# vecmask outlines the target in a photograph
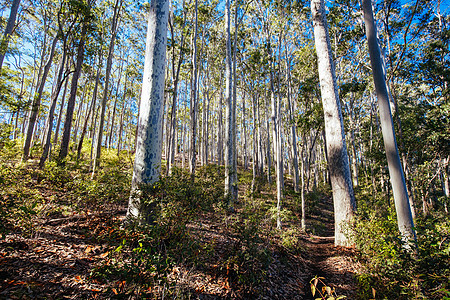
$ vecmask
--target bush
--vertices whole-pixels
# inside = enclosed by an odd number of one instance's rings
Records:
[[[388,208],[362,212],[355,223],[353,239],[360,254],[360,258],[365,267],[364,272],[358,275],[359,289],[359,298],[364,299],[371,297],[373,287],[376,291],[376,294],[384,299],[448,299],[450,292],[450,286],[449,282],[450,274],[450,222],[446,215],[436,215],[417,220],[416,232],[418,237],[416,252],[407,249],[398,232],[395,210],[389,207]]]

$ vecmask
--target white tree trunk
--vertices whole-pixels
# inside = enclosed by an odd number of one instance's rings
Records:
[[[404,240],[407,241],[415,240],[416,238],[411,210],[404,176],[396,141],[388,94],[384,77],[379,47],[377,40],[372,8],[372,4],[370,0],[363,0],[362,4],[370,58],[374,80],[375,88],[377,95],[380,114],[380,120],[390,176],[396,209],[399,230]]]
[[[197,92],[198,84],[197,85],[198,77],[197,54],[198,21],[198,2],[199,1],[195,0],[194,32],[193,41],[193,50],[192,59],[193,63],[192,78],[191,101],[190,113],[191,115],[191,136],[189,162],[190,169],[192,181],[195,175],[196,160],[197,156],[196,153],[197,131],[198,104]]]
[[[139,126],[137,136],[137,141],[132,183],[132,191],[129,200],[127,215],[127,220],[132,221],[138,221],[143,223],[148,221],[147,211],[142,202],[140,196],[140,185],[149,185],[158,181],[160,177],[160,173],[162,149],[162,130],[165,75],[166,57],[167,30],[169,10],[169,0],[152,0],[150,6],[146,46],[144,72],[140,105]]]
[[[324,114],[327,145],[327,151],[329,158],[330,177],[332,186],[334,207],[335,223],[335,245],[339,245],[344,246],[348,244],[348,240],[344,233],[344,224],[349,222],[353,216],[355,208],[355,202],[351,180],[348,156],[346,148],[342,114],[338,95],[336,79],[325,13],[325,6],[323,0],[311,0],[311,8],[313,21],[315,41],[318,60],[318,67],[322,99]]]
[[[230,0],[226,0],[225,14],[226,30],[226,104],[227,102],[226,111],[226,140],[225,163],[225,196],[229,201],[230,208],[233,208],[233,201],[237,195],[237,187],[234,181],[235,176],[234,172],[236,172],[234,160],[236,148],[233,147],[235,139],[234,135],[235,131],[233,127],[234,123],[233,112],[234,108],[233,93],[233,83],[232,60],[230,26],[231,21]]]
[[[286,58],[286,69],[287,91],[287,95],[288,111],[289,121],[291,124],[291,151],[294,173],[294,191],[299,193],[299,176],[298,157],[297,142],[296,125],[293,119],[293,109],[291,103],[291,89],[290,80],[291,82],[290,73],[290,60]],[[286,54],[287,52],[287,45],[286,47]]]

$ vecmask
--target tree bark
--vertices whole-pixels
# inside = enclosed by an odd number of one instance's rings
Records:
[[[64,77],[63,76],[66,65],[66,55],[67,57],[66,41],[63,36],[63,51],[62,55],[60,68],[58,72],[55,89],[52,95],[52,103],[49,111],[48,120],[48,125],[44,147],[43,152],[40,159],[39,166],[42,169],[48,157],[50,151],[51,143],[51,135],[53,127],[54,113],[60,91],[64,82],[67,78],[68,74]]]
[[[292,157],[294,173],[294,191],[299,193],[299,176],[298,157],[297,142],[296,125],[293,119],[293,108],[291,102],[291,86],[290,67],[290,63],[288,59],[286,59],[286,67],[287,93],[288,111],[289,121],[291,125],[291,135]],[[286,49],[287,52],[287,46]]]
[[[81,152],[85,135],[87,131],[88,124],[90,117],[91,114],[94,114],[95,109],[96,105],[97,94],[99,81],[101,67],[102,65],[102,58],[100,54],[99,61],[100,59],[99,65],[97,71],[92,97],[91,104],[89,108],[88,113],[85,119],[80,138],[77,148],[77,160],[79,160],[81,156]]]
[[[84,49],[88,27],[88,21],[87,23],[88,16],[85,16],[84,18],[77,54],[76,64],[75,71],[72,77],[70,96],[67,105],[66,116],[64,124],[64,129],[59,157],[61,163],[66,157],[68,153],[69,144],[74,110],[76,98],[76,94],[78,87],[78,80],[80,76],[81,72],[81,68],[84,58]]]
[[[237,195],[237,187],[234,181],[235,166],[234,162],[235,152],[236,149],[233,147],[235,139],[234,134],[235,132],[233,126],[233,111],[234,107],[233,94],[233,76],[232,61],[231,38],[230,30],[231,24],[230,0],[226,0],[225,9],[226,37],[226,85],[225,96],[227,105],[226,108],[226,133],[225,168],[225,197],[228,201],[229,207],[232,211],[233,207],[233,204]]]
[[[46,81],[52,62],[55,51],[56,45],[58,41],[58,36],[55,36],[52,43],[51,50],[49,55],[48,60],[44,68],[44,72],[40,81],[37,93],[33,99],[31,111],[28,123],[27,133],[24,145],[24,151],[22,161],[26,161],[28,158],[30,150],[31,142],[33,136],[35,123],[38,115],[41,102],[42,96]]]
[[[191,175],[191,179],[194,180],[195,175],[196,161],[197,156],[196,155],[197,129],[198,102],[197,97],[197,90],[198,86],[197,83],[198,77],[197,54],[198,23],[198,2],[199,1],[195,0],[194,23],[193,50],[192,59],[193,63],[192,76],[192,84],[190,104],[191,126],[191,136],[189,158],[189,166]]]
[[[94,159],[92,175],[94,175],[96,170],[99,166],[100,162],[102,141],[103,137],[103,133],[105,117],[106,106],[109,93],[108,89],[109,85],[111,71],[112,65],[112,58],[113,58],[115,42],[120,15],[120,12],[122,4],[122,0],[116,0],[114,9],[114,13],[112,22],[111,35],[111,39],[109,47],[109,51],[107,59],[106,73],[105,78],[105,84],[103,96],[101,104],[100,122],[99,123],[97,134]]]
[[[333,196],[335,220],[335,245],[344,246],[348,245],[348,239],[344,233],[345,224],[351,221],[356,207],[351,179],[348,156],[345,141],[345,137],[342,114],[338,95],[335,71],[333,62],[327,23],[326,24],[325,6],[323,0],[311,0],[311,8],[313,21],[316,49],[318,60],[318,67],[325,123],[325,128],[327,144],[327,151],[329,158],[329,165]]]
[[[128,222],[150,223],[151,219],[150,212],[141,201],[141,186],[153,184],[159,180],[160,176],[160,172],[162,151],[162,134],[163,110],[166,57],[167,30],[169,10],[169,0],[152,0],[150,6],[147,36],[145,58],[144,72],[141,97],[138,133],[132,183],[132,191],[129,199],[129,203],[126,217]]]
[[[1,72],[3,62],[6,54],[10,38],[14,28],[17,16],[18,9],[20,4],[20,0],[14,0],[12,4],[10,14],[5,30],[3,38],[0,44],[0,70]]]
[[[178,91],[179,77],[180,71],[184,56],[183,48],[185,39],[185,34],[182,34],[181,38],[180,47],[180,52],[177,65],[175,64],[175,52],[175,47],[173,48],[172,53],[172,62],[173,74],[172,72],[173,80],[173,91],[172,100],[170,128],[169,139],[169,155],[168,155],[166,168],[167,174],[170,174],[173,165],[175,161],[176,135],[176,123]],[[186,24],[187,10],[186,10],[183,17],[183,24],[182,31],[184,31]],[[171,34],[174,39],[174,23],[171,26]],[[183,0],[183,9],[185,9],[184,4]],[[175,71],[175,65],[177,66]]]
[[[362,3],[366,32],[375,88],[377,95],[380,114],[380,119],[387,160],[394,198],[397,216],[399,230],[405,242],[416,240],[416,235],[413,227],[414,227],[406,185],[402,167],[400,160],[394,131],[394,127],[389,102],[389,98],[385,80],[383,73],[380,51],[377,40],[372,8],[372,4],[370,0],[363,0]]]

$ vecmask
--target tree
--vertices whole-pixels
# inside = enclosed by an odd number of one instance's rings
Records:
[[[197,56],[198,22],[198,2],[199,1],[195,0],[194,21],[193,49],[192,58],[193,63],[192,72],[192,81],[190,110],[191,118],[191,131],[190,154],[190,158],[189,163],[191,175],[192,180],[194,180],[196,163],[196,155],[197,129],[198,107],[198,96],[197,98],[198,90],[198,73]]]
[[[4,59],[6,53],[10,38],[14,28],[18,10],[20,4],[20,0],[14,0],[11,6],[10,16],[9,16],[7,24],[5,30],[4,36],[0,44],[0,71],[1,71]]]
[[[373,76],[374,83],[379,105],[380,119],[385,149],[396,210],[399,230],[404,240],[409,241],[416,239],[413,222],[405,180],[397,146],[394,130],[394,126],[389,103],[389,98],[383,71],[383,69],[373,16],[372,4],[370,0],[363,0],[362,3],[369,53]]]
[[[68,52],[67,42],[68,36],[76,22],[76,18],[71,22],[66,33],[64,30],[62,20],[62,5],[57,15],[58,23],[58,34],[63,44],[62,47],[62,55],[57,77],[55,90],[53,92],[51,98],[52,100],[48,116],[48,128],[45,137],[43,152],[41,156],[39,164],[41,169],[44,165],[46,160],[47,160],[51,145],[51,135],[53,127],[54,112],[56,107],[57,100],[63,84],[64,80],[66,80],[69,74],[64,75],[64,71],[66,67],[67,52]]]
[[[118,24],[120,20],[120,13],[122,5],[122,0],[116,0],[114,8],[114,12],[111,27],[111,38],[107,60],[106,72],[105,85],[103,96],[101,104],[100,123],[99,123],[96,141],[96,152],[94,157],[94,161],[93,174],[94,174],[96,169],[99,165],[100,162],[101,150],[103,135],[105,116],[107,101],[109,94],[108,88],[110,79],[112,65],[112,61],[114,52],[115,41],[117,33]]]
[[[132,190],[129,200],[127,215],[128,222],[138,221],[140,223],[148,222],[148,212],[142,200],[142,185],[150,185],[158,181],[160,177],[160,173],[162,150],[162,125],[163,119],[162,115],[163,111],[166,57],[167,30],[169,11],[169,0],[152,0],[150,4],[146,45],[144,73],[140,105],[139,126],[137,136],[136,155],[133,169]]]
[[[335,221],[335,245],[339,245],[343,246],[347,245],[348,240],[344,233],[344,225],[351,220],[356,207],[351,179],[348,156],[345,141],[345,135],[341,108],[338,95],[335,71],[333,63],[330,41],[326,19],[324,0],[311,0],[311,7],[313,22],[320,83],[325,123],[325,128],[329,170],[333,194]]]
[[[79,43],[77,51],[76,64],[75,71],[72,76],[71,88],[70,93],[69,99],[67,105],[66,116],[64,124],[64,129],[59,156],[60,161],[64,160],[68,153],[69,144],[70,140],[70,134],[72,126],[73,116],[76,100],[76,94],[78,87],[78,80],[80,76],[82,70],[81,69],[84,58],[84,52],[85,44],[87,37],[89,25],[91,18],[91,7],[94,0],[88,0],[87,4],[84,4],[82,8],[83,18],[81,26],[82,26]]]
[[[235,133],[235,118],[233,118],[233,110],[235,110],[233,91],[233,78],[232,59],[231,44],[230,25],[231,21],[230,0],[226,0],[225,12],[226,34],[226,88],[225,95],[227,103],[226,110],[226,139],[225,162],[225,198],[228,198],[230,207],[232,208],[233,202],[237,197],[237,181],[236,183],[237,176],[235,176],[236,171],[236,165],[234,161],[236,156],[235,153],[236,149],[233,147],[235,139],[234,135]]]
[[[48,60],[44,68],[44,72],[40,80],[38,89],[37,94],[33,97],[32,107],[29,118],[28,125],[27,133],[24,145],[24,151],[22,159],[23,161],[27,161],[30,150],[31,142],[34,132],[35,125],[41,103],[42,96],[47,78],[52,62],[55,51],[56,45],[59,39],[58,35],[56,35],[53,40]]]

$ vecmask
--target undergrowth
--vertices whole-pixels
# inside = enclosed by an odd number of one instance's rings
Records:
[[[363,263],[365,268],[358,276],[359,287],[358,292],[360,299],[369,299],[376,290],[376,299],[450,299],[450,222],[448,215],[436,211],[429,214],[425,217],[421,215],[416,220],[417,245],[413,243],[412,250],[403,242],[398,232],[395,209],[391,206],[382,204],[382,199],[376,199],[369,202],[361,201],[357,220],[354,225],[353,239],[360,254],[360,259]]]

